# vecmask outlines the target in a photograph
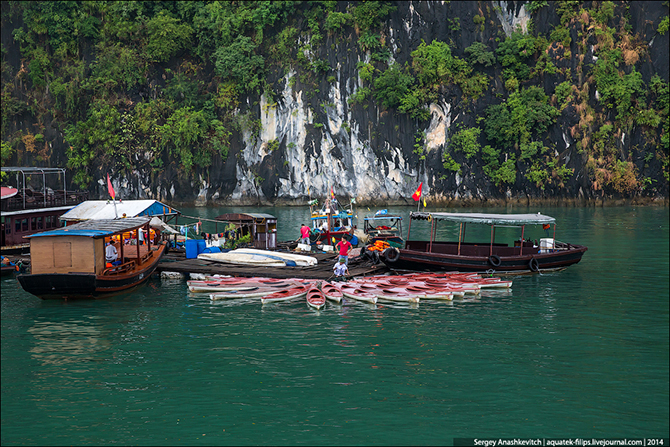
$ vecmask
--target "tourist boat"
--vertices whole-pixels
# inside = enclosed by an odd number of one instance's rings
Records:
[[[404,241],[402,237],[402,216],[387,213],[389,212],[385,209],[377,211],[373,216],[366,216],[364,219],[364,232],[368,237],[367,244],[373,244],[378,241],[386,241],[391,247],[404,248]]]
[[[321,289],[326,299],[339,303],[342,301],[343,295],[341,291],[336,287],[329,283],[322,282]]]
[[[303,297],[307,294],[308,286],[302,285],[269,294],[261,299],[262,304],[267,304],[284,301],[290,300]]]
[[[31,257],[31,273],[18,275],[18,279],[24,290],[43,299],[80,298],[98,298],[103,296],[128,290],[141,284],[149,278],[157,266],[166,248],[165,244],[153,245],[147,238],[147,245],[141,245],[137,239],[135,245],[126,245],[122,234],[143,228],[148,231],[150,218],[144,217],[103,220],[91,220],[61,228],[34,234],[29,236]],[[120,238],[120,265],[112,266],[105,261],[105,242],[116,237]]]
[[[307,304],[311,307],[317,310],[321,309],[325,306],[326,298],[321,290],[319,289],[317,284],[313,284],[307,292],[306,297]]]
[[[346,237],[354,246],[358,243],[357,239],[353,234],[353,205],[354,201],[352,198],[348,207],[341,207],[336,198],[332,194],[331,198],[326,200],[322,207],[320,207],[317,199],[310,201],[310,216],[311,225],[310,240],[311,244],[335,245],[342,237]]]
[[[61,227],[60,217],[70,209],[88,199],[88,192],[71,191],[66,189],[65,168],[13,167],[2,167],[2,173],[10,174],[6,179],[10,182],[15,182],[15,187],[2,186],[0,193],[0,207],[2,212],[0,234],[0,243],[3,253],[20,252],[30,244],[23,237],[39,232]],[[39,189],[33,189],[29,183],[31,179]],[[13,180],[11,174],[17,174]],[[60,179],[63,185],[57,185]],[[46,185],[62,189],[53,189]]]
[[[539,214],[503,214],[414,212],[410,216],[407,236],[404,248],[389,247],[383,253],[383,262],[393,269],[473,272],[482,271],[511,272],[533,272],[562,269],[580,261],[588,247],[557,241],[555,237],[556,226],[554,217]],[[465,242],[465,232],[467,223],[487,225],[491,227],[490,242]],[[459,239],[454,242],[442,242],[436,240],[437,228],[440,222],[450,222],[459,224]],[[495,227],[516,227],[520,229],[520,240],[511,245],[495,242]],[[547,233],[553,224],[553,237],[541,238],[539,245],[527,240],[526,225],[540,225]],[[429,240],[421,239],[413,240],[410,236],[413,221],[431,223]]]

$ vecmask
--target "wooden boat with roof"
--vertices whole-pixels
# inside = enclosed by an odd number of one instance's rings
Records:
[[[147,245],[142,245],[136,235],[136,245],[125,245],[124,233],[134,232],[137,236],[139,228],[149,230],[150,218],[146,217],[100,220],[91,220],[57,229],[29,235],[31,256],[31,273],[18,275],[18,279],[24,290],[43,299],[97,298],[107,295],[122,292],[140,285],[151,276],[166,249],[166,244],[153,245],[147,238]],[[119,239],[119,265],[108,264],[106,260],[106,243]]]
[[[517,273],[559,270],[579,262],[587,250],[586,246],[560,242],[555,239],[556,226],[554,217],[539,214],[504,214],[413,212],[410,216],[406,241],[403,248],[388,247],[383,253],[382,257],[385,264],[394,269],[442,271],[477,272],[488,271]],[[490,242],[465,242],[466,224],[490,225]],[[451,222],[459,225],[457,241],[436,241],[437,226],[443,222]],[[494,242],[496,227],[515,227],[520,229],[520,239],[511,244]],[[547,234],[553,223],[553,237],[541,238],[539,244],[526,239],[526,225],[540,225]],[[412,222],[430,222],[430,231],[428,240],[410,239]]]

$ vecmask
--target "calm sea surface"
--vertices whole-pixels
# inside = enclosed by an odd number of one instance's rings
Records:
[[[263,306],[256,300],[217,302],[188,293],[185,281],[155,279],[132,293],[98,301],[44,302],[24,292],[14,278],[2,279],[1,440],[3,445],[111,444],[174,445],[239,444],[279,445],[284,444],[451,444],[454,437],[551,437],[667,438],[669,414],[669,208],[549,208],[535,209],[468,209],[480,212],[538,212],[557,217],[557,239],[590,247],[581,262],[560,273],[516,277],[511,292],[487,293],[476,299],[421,303],[416,307],[365,304],[348,301],[341,306],[330,305],[317,314],[302,301]],[[268,212],[279,217],[278,240],[297,239],[299,225],[309,217],[305,208],[182,209],[185,215],[212,218],[227,211]],[[466,240],[489,239],[488,227],[479,229],[469,225]],[[519,233],[512,229],[496,231],[496,240],[510,242]],[[457,237],[458,229],[439,229],[441,235]],[[545,236],[540,229],[525,234],[535,239]],[[359,228],[367,208],[357,209]],[[406,217],[412,208],[393,208]]]

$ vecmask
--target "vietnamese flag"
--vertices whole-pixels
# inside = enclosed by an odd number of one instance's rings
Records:
[[[422,185],[422,181],[419,186],[415,192],[412,196],[412,197],[414,200],[415,201],[419,201],[421,196]]]
[[[331,198],[335,198],[334,191],[333,193],[333,188],[331,185],[331,192],[330,190]]]
[[[107,184],[109,193],[112,198],[115,199],[115,192],[112,186],[112,184],[108,173],[107,175]]]

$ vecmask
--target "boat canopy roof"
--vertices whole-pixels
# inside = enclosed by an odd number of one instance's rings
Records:
[[[215,220],[220,221],[227,221],[238,222],[260,220],[268,219],[272,220],[276,220],[275,216],[265,213],[228,213],[216,217]]]
[[[178,215],[179,211],[156,200],[132,200],[116,201],[116,211],[115,206],[112,200],[90,200],[83,202],[61,216],[60,220],[71,221],[114,219],[117,215],[120,219],[124,213],[128,218],[132,217],[147,216]]]
[[[95,238],[101,238],[130,231],[143,226],[150,222],[150,218],[146,217],[138,217],[134,218],[109,219],[101,220],[90,220],[60,228],[23,237],[28,238],[50,236],[77,236]]]
[[[412,212],[409,218],[417,220],[427,220],[432,219],[445,220],[462,223],[474,223],[490,225],[501,225],[520,226],[530,224],[550,224],[555,222],[555,218],[538,213],[536,214],[499,214],[469,213]]]
[[[373,216],[366,216],[365,215],[364,220],[402,220],[402,217],[397,215],[375,215]]]

